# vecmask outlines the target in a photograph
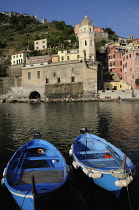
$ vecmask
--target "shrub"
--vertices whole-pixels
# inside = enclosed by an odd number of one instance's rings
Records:
[[[136,85],[139,86],[139,78],[137,78],[135,82]]]

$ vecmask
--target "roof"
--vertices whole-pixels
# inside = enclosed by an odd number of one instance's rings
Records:
[[[85,18],[81,21],[80,26],[87,25],[88,25],[92,26],[92,22],[86,15]]]

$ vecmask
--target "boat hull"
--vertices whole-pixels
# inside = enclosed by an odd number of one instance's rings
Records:
[[[94,183],[108,191],[114,192],[113,193],[118,197],[120,196],[120,192],[122,188],[128,186],[132,181],[135,174],[135,167],[131,160],[119,149],[115,147],[115,146],[103,139],[92,134],[86,133],[77,137],[74,141],[69,152],[69,153],[73,160],[72,163],[75,169],[76,169],[80,168]]]
[[[28,209],[33,210],[34,208],[34,200],[33,195],[27,195],[22,193],[22,195],[18,193],[16,193],[12,191],[10,191],[11,194],[17,204],[22,210],[26,210]]]
[[[40,139],[35,139],[27,143],[17,150],[8,163],[3,173],[3,180],[2,182],[7,188],[16,202],[20,208],[24,210],[28,209],[32,210],[35,209],[36,201],[38,197],[51,196],[63,186],[67,180],[69,171],[69,168],[63,156],[60,152],[55,146],[48,142],[44,140]]]

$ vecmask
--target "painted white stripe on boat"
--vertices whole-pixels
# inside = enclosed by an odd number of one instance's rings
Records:
[[[16,193],[10,190],[9,190],[11,193],[17,196],[21,197],[32,198],[33,200],[33,195],[29,195],[21,194]]]

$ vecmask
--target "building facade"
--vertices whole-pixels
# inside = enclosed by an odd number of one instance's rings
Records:
[[[137,87],[136,84],[136,79],[138,79],[139,77],[139,49],[135,49],[131,51],[126,53],[123,57],[122,59],[123,67],[123,78],[124,82],[125,82],[130,85],[132,89],[137,90],[135,89],[139,89],[138,85]]]
[[[74,49],[70,50],[66,50],[58,51],[59,61],[64,61],[75,60],[79,60],[79,49]]]
[[[31,98],[34,92],[35,94],[41,98],[60,98],[65,97],[69,95],[74,98],[75,97],[77,98],[82,96],[87,97],[96,97],[97,95],[97,64],[96,66],[95,64],[93,69],[89,69],[84,62],[80,63],[79,61],[66,61],[68,62],[64,62],[52,63],[48,65],[42,66],[27,66],[22,68],[22,82],[21,86],[22,88],[22,92],[21,96],[23,97],[27,97]]]
[[[123,76],[122,69],[122,57],[125,53],[126,49],[127,50],[125,46],[119,46],[121,45],[117,46],[113,45],[112,46],[108,46],[107,50],[107,54],[108,70],[110,72],[115,72],[119,74],[120,78],[121,80],[122,78],[122,74]]]
[[[34,50],[46,50],[47,48],[47,39],[40,39],[42,40],[38,40],[34,41]]]
[[[11,65],[14,65],[25,64],[29,57],[29,53],[27,52],[22,52],[24,53],[16,54],[11,56]]]
[[[79,41],[79,53],[80,59],[84,61],[88,60],[92,60],[94,63],[96,59],[96,54],[94,38],[94,27],[92,22],[86,15],[85,17],[81,22],[79,29],[78,37]]]
[[[108,41],[108,33],[104,31],[104,29],[99,28],[101,27],[96,27],[95,25],[94,30],[94,34],[95,42],[102,40]]]

